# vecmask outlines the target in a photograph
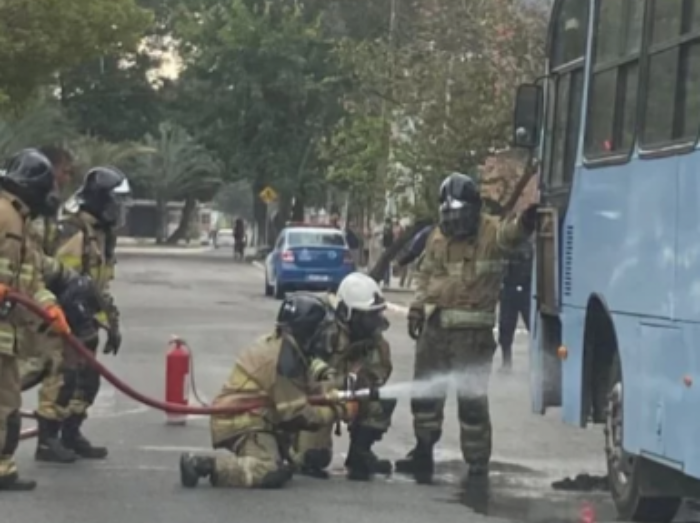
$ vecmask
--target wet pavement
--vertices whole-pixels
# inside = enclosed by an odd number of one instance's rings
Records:
[[[604,470],[602,429],[579,430],[561,425],[555,412],[542,417],[529,413],[528,362],[525,335],[518,335],[513,374],[493,373],[491,399],[494,430],[494,461],[489,484],[461,485],[463,470],[459,448],[454,397],[446,405],[444,433],[436,456],[439,463],[436,485],[416,486],[410,478],[397,475],[365,484],[345,481],[342,466],[348,444],[345,434],[337,440],[331,480],[325,481],[296,476],[289,488],[281,491],[236,491],[213,489],[206,485],[191,491],[180,488],[176,461],[182,451],[210,452],[207,419],[193,417],[182,427],[166,426],[164,414],[140,406],[104,383],[86,428],[94,442],[109,444],[109,460],[64,466],[35,463],[32,458],[34,442],[23,442],[18,457],[22,474],[38,479],[40,487],[33,493],[0,493],[0,520],[4,523],[72,523],[97,520],[101,523],[286,522],[380,523],[514,521],[533,523],[581,522],[581,509],[590,503],[599,522],[615,520],[607,492],[557,491],[551,487],[552,482],[582,473],[601,475]],[[251,265],[234,263],[222,253],[209,254],[168,258],[131,255],[120,260],[115,288],[125,330],[125,345],[117,358],[100,356],[116,373],[147,394],[163,399],[166,344],[173,333],[185,337],[195,353],[195,374],[203,402],[214,396],[229,372],[238,350],[269,329],[279,302],[263,296],[263,274]],[[377,447],[377,453],[392,459],[402,457],[413,445],[412,424],[408,401],[400,400],[390,432]],[[392,314],[389,335],[395,363],[394,382],[411,378],[413,349],[402,315]],[[25,408],[36,404],[36,392],[25,393]]]

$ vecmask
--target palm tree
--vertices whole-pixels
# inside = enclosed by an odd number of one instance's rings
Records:
[[[167,122],[161,124],[157,136],[146,135],[143,146],[149,151],[137,158],[135,173],[138,183],[148,190],[156,201],[159,218],[159,230],[157,242],[162,243],[167,236],[167,205],[170,201],[181,200],[185,203],[179,225],[174,233],[167,239],[167,243],[176,243],[185,236],[190,219],[196,205],[197,199],[211,199],[222,183],[223,168],[220,162],[181,128]]]
[[[33,108],[27,112],[20,118],[12,120],[8,119],[0,119],[0,159],[4,159],[20,149],[48,144],[66,144],[76,133],[59,107],[52,104],[44,104]]]
[[[128,166],[130,162],[135,161],[140,155],[151,154],[156,151],[146,145],[130,142],[114,143],[108,142],[92,136],[82,136],[70,143],[70,148],[74,155],[74,161],[76,170],[80,177],[86,173],[88,169],[96,166],[105,165],[113,165],[122,168]],[[79,182],[74,179],[74,183]]]

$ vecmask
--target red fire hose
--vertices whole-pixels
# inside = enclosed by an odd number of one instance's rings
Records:
[[[263,406],[268,399],[262,397],[239,402],[238,404],[218,407],[208,406],[190,406],[164,402],[145,395],[139,392],[123,381],[97,360],[94,354],[84,346],[80,340],[71,334],[66,333],[60,335],[63,340],[102,375],[107,381],[124,394],[143,404],[156,409],[171,413],[197,415],[238,414]],[[5,297],[5,299],[22,306],[47,323],[51,323],[52,319],[43,307],[34,300],[23,294],[11,290]],[[319,395],[309,398],[309,403],[316,405],[327,404],[331,402],[326,396]],[[21,439],[26,439],[36,436],[37,428],[22,431]],[[26,411],[21,411],[22,417],[33,418],[33,414]]]

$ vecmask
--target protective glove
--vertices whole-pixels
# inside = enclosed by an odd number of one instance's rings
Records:
[[[539,204],[531,204],[522,214],[520,219],[523,228],[528,236],[532,234],[535,230],[537,225],[537,220],[538,214]]]
[[[69,334],[71,330],[63,309],[58,304],[53,304],[46,307],[45,310],[50,318],[50,327],[56,332],[60,334]]]
[[[413,340],[417,340],[422,332],[425,320],[425,315],[424,306],[417,304],[412,304],[409,309],[408,316],[408,334]]]
[[[103,354],[110,354],[117,355],[121,345],[122,341],[122,336],[117,330],[113,329],[107,329],[108,337],[103,350]]]

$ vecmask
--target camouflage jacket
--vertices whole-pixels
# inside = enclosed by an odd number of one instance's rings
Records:
[[[418,263],[416,276],[417,288],[413,306],[423,306],[428,319],[436,310],[440,310],[440,325],[444,328],[477,328],[492,327],[495,323],[495,311],[504,270],[504,258],[527,239],[519,217],[503,220],[483,214],[478,235],[472,239],[450,239],[444,236],[439,228],[435,228],[428,238],[425,250]]]

